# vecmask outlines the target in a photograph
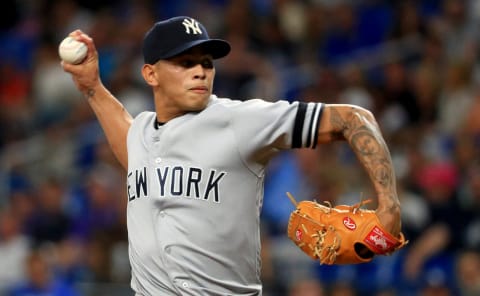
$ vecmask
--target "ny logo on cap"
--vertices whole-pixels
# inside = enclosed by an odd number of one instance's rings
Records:
[[[202,34],[202,32],[199,26],[199,23],[193,19],[184,19],[182,23],[184,25],[186,33],[188,34],[192,33],[193,34]]]

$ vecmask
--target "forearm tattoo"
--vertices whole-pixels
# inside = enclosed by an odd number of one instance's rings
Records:
[[[382,136],[378,127],[372,118],[352,108],[351,118],[343,118],[336,108],[332,108],[330,121],[335,130],[343,131],[343,137],[347,140],[368,173],[370,178],[373,182],[377,192],[382,198],[386,197],[397,203],[396,184],[392,161],[388,148]]]
[[[95,90],[91,88],[89,88],[85,94],[85,95],[87,99],[92,98],[95,94]]]

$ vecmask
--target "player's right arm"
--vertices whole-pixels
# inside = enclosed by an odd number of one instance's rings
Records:
[[[92,39],[80,30],[76,30],[70,34],[73,38],[86,44],[88,48],[88,53],[86,58],[81,64],[75,65],[62,62],[63,69],[67,72],[71,74],[74,82],[79,91],[85,96],[94,112],[106,136],[108,142],[115,156],[122,166],[127,169],[128,165],[127,146],[127,134],[132,121],[132,117],[120,102],[105,88],[100,79],[98,61],[98,54]]]

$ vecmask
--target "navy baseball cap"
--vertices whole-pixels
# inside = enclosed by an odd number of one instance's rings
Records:
[[[204,26],[199,22],[191,17],[183,16],[179,16],[155,23],[153,27],[146,33],[143,42],[143,48],[144,62],[147,64],[155,64],[158,60],[170,58],[184,52],[193,47],[201,45],[207,53],[211,54],[214,59],[222,58],[230,52],[230,45],[227,41],[219,39],[211,39],[208,34]]]

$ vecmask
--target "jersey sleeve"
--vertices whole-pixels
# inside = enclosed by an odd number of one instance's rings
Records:
[[[323,109],[323,104],[319,103],[309,103],[299,102],[295,116],[295,119],[292,134],[292,141],[291,148],[315,148],[317,144],[318,136],[318,130],[321,117]]]
[[[249,150],[259,149],[264,150],[269,148],[276,149],[307,148],[315,148],[317,143],[319,124],[324,104],[320,103],[291,102],[285,101],[270,102],[259,99],[255,99],[244,102],[233,111],[232,124],[239,139],[240,145]]]

